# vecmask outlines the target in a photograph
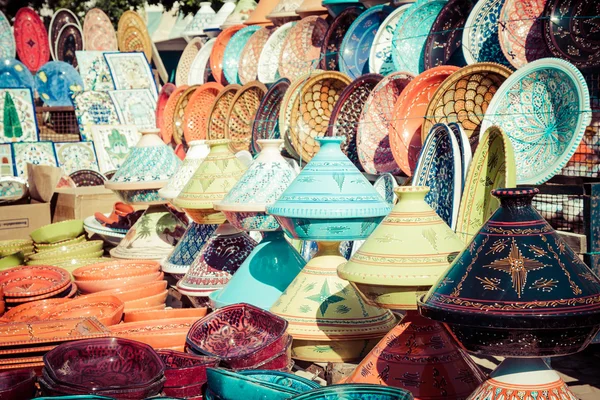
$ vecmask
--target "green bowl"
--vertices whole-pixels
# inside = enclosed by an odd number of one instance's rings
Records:
[[[98,250],[98,251],[91,253],[83,255],[76,256],[68,255],[64,257],[43,259],[39,260],[29,260],[26,265],[47,265],[56,266],[59,264],[69,263],[74,261],[95,258],[101,258],[104,252],[103,250]]]
[[[33,242],[29,239],[14,239],[8,240],[0,241],[0,257],[8,256],[17,252],[28,249],[28,248],[33,247]]]
[[[0,270],[4,270],[10,268],[21,265],[23,265],[24,259],[25,258],[23,252],[20,251],[13,254],[0,258]]]
[[[30,235],[35,243],[54,243],[75,238],[84,233],[83,222],[82,220],[68,220],[60,222],[46,225],[32,232]]]
[[[82,242],[86,240],[85,234],[84,234],[72,239],[65,240],[50,244],[36,243],[35,246],[38,252],[50,250],[58,248],[65,246],[71,246]]]
[[[68,246],[59,247],[49,250],[45,250],[32,255],[28,258],[34,260],[53,259],[57,258],[74,257],[96,252],[102,249],[104,241],[100,240],[94,240],[79,243]]]

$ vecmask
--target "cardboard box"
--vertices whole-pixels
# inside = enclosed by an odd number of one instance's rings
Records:
[[[94,214],[95,212],[108,213],[112,212],[114,203],[120,200],[115,193],[101,186],[95,186],[91,187],[61,188],[56,190],[53,201],[55,204],[54,209],[53,222],[58,222],[71,219],[84,219]]]
[[[29,234],[33,231],[43,226],[51,223],[51,212],[50,203],[34,203],[30,204],[0,206],[0,240],[21,239],[30,238]]]

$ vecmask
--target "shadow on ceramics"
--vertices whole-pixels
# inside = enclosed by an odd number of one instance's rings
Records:
[[[162,198],[169,199],[176,198],[205,158],[209,152],[209,146],[207,145],[205,140],[198,140],[189,142],[190,147],[186,154],[185,158],[177,170],[171,177],[165,186],[158,191],[158,193]]]
[[[162,270],[166,273],[170,274],[177,279],[181,279],[188,270],[190,266],[199,254],[202,248],[210,237],[218,227],[218,225],[203,225],[192,222],[167,259],[162,262]]]

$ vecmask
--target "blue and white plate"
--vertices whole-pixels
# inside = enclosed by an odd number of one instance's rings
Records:
[[[372,44],[369,57],[369,69],[371,73],[378,73],[386,76],[395,71],[392,56],[392,42],[394,33],[398,22],[402,15],[410,8],[412,4],[406,4],[397,8],[389,14],[387,18],[380,25]]]
[[[468,137],[462,128],[460,124],[453,122],[448,124],[448,126],[453,133],[456,139],[458,144],[461,157],[463,178],[461,191],[464,190],[465,183],[468,169],[470,165],[472,158],[472,150],[470,142]]]
[[[394,189],[398,186],[398,184],[393,175],[389,173],[384,173],[376,180],[373,186],[386,202],[393,206],[397,199]]]
[[[504,55],[499,40],[498,32],[500,13],[506,0],[479,0],[472,9],[466,22],[465,27],[463,32],[462,43],[463,54],[467,63],[472,64],[482,62],[494,62],[509,66],[510,64]]]
[[[35,81],[37,91],[46,106],[71,106],[73,94],[83,91],[83,81],[73,66],[65,62],[57,61],[45,63],[36,74]]]
[[[239,62],[242,51],[252,35],[262,27],[255,24],[255,26],[249,26],[242,29],[235,33],[229,41],[226,46],[223,58],[223,70],[225,77],[230,84],[241,84],[238,74]]]
[[[424,199],[448,225],[454,230],[456,226],[462,190],[463,175],[461,170],[462,164],[458,142],[446,124],[436,124],[432,128],[422,148],[412,181],[412,186],[427,186],[431,189]]]
[[[30,71],[19,61],[13,58],[6,58],[4,59],[0,59],[0,87],[5,88],[14,88],[25,87],[30,88],[33,92],[34,88],[34,80]]]

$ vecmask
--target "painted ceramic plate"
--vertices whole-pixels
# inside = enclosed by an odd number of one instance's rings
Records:
[[[208,140],[222,139],[226,138],[225,134],[228,122],[227,117],[232,101],[236,94],[241,89],[241,85],[233,84],[225,87],[219,94],[213,103],[209,118],[207,136]]]
[[[26,87],[34,90],[34,80],[31,73],[23,63],[13,58],[8,58],[0,60],[0,87],[5,88],[13,88]]]
[[[185,111],[191,97],[200,86],[195,84],[194,86],[190,86],[178,96],[177,102],[174,109],[173,120],[173,141],[177,144],[183,143],[184,139],[184,121]]]
[[[73,94],[83,91],[83,82],[80,76],[74,68],[68,63],[57,61],[53,61],[45,64],[37,73],[35,77],[36,87],[38,94],[47,106],[71,106]]]
[[[570,63],[561,59],[545,58],[530,63],[513,73],[502,85],[492,99],[481,126],[481,132],[493,125],[499,126],[509,137],[514,149],[517,168],[517,184],[542,184],[554,176],[564,167],[576,150],[591,119],[590,101],[587,85],[581,73]]]
[[[81,75],[84,85],[84,90],[106,91],[115,89],[112,77],[107,63],[104,56],[104,52],[100,51],[77,51],[76,54],[79,74]]]
[[[108,93],[104,92],[90,91],[86,91],[76,94],[73,100],[75,107],[75,111],[80,131],[81,139],[85,141],[91,140],[91,130],[93,125],[115,125],[119,124],[118,114],[112,101]]]
[[[246,84],[255,80],[257,80],[258,72],[258,63],[261,52],[274,29],[271,27],[262,27],[251,36],[242,51],[239,60],[238,77],[241,84]]]
[[[451,75],[439,86],[430,101],[425,113],[425,120],[422,127],[423,132],[429,132],[435,123],[443,123],[456,122],[460,124],[469,138],[472,138],[474,145],[479,135],[479,128],[482,120],[494,95],[502,83],[511,75],[512,71],[508,68],[495,63],[476,63],[462,68]],[[421,137],[423,143],[427,138]]]
[[[9,22],[4,14],[0,10],[0,58],[15,58],[16,54],[16,49],[15,38],[13,34],[13,30]]]
[[[83,37],[80,26],[75,24],[66,24],[61,30],[57,37],[55,45],[54,53],[56,61],[64,61],[76,68],[78,64],[76,57],[76,52],[83,50],[84,46]]]
[[[174,119],[176,107],[179,99],[184,92],[189,88],[187,85],[184,85],[176,88],[172,93],[166,103],[163,114],[163,120],[161,130],[161,137],[165,143],[170,143],[173,139],[174,134],[175,136],[175,123]]]
[[[224,85],[228,84],[224,71],[224,54],[228,43],[235,34],[240,30],[244,28],[244,25],[235,25],[224,30],[220,33],[212,49],[210,57],[210,67],[213,75],[216,81]]]
[[[0,88],[0,105],[2,112],[2,118],[0,118],[0,143],[10,143],[18,141],[25,141],[34,142],[38,140],[38,129],[33,96],[33,90],[28,88]],[[6,163],[3,158],[2,164]]]
[[[370,8],[360,14],[348,29],[340,46],[339,61],[339,67],[340,71],[355,79],[359,76],[369,72],[369,59],[371,47],[379,27],[389,14],[389,8],[382,5],[378,5]]]
[[[190,69],[196,57],[203,46],[202,39],[200,38],[194,38],[188,43],[183,52],[179,60],[176,71],[175,80],[175,84],[178,86],[185,85],[189,85],[189,75]]]
[[[193,93],[189,99],[187,105],[184,110],[184,116],[182,122],[185,142],[189,144],[192,140],[204,140],[207,138],[208,122],[212,106],[219,93],[224,88],[220,83],[212,82],[199,86]]]
[[[460,153],[461,162],[461,170],[463,174],[463,183],[461,187],[464,189],[464,183],[466,179],[467,172],[471,162],[472,158],[472,149],[470,144],[469,139],[464,131],[460,125],[456,123],[448,123],[448,127],[454,135],[457,141]]]
[[[118,43],[116,33],[110,19],[102,10],[95,8],[87,12],[83,23],[84,43],[86,50],[99,51],[118,51]]]
[[[286,78],[282,78],[271,86],[265,95],[262,99],[254,119],[252,130],[252,138],[251,149],[254,154],[258,153],[260,150],[257,144],[257,140],[262,139],[279,139],[280,135],[278,122],[281,108],[281,103],[286,92],[290,86],[290,81]]]
[[[290,30],[280,54],[278,70],[281,77],[286,77],[292,81],[303,74],[312,70],[317,66],[320,55],[321,46],[328,27],[326,20],[317,16],[310,16],[304,18],[295,24]]]
[[[381,24],[378,29],[372,44],[369,57],[369,70],[373,73],[378,73],[385,76],[395,71],[392,56],[392,50],[393,36],[399,20],[404,13],[410,8],[412,4],[405,4],[393,10]]]
[[[483,225],[499,207],[499,200],[491,194],[492,189],[516,187],[516,171],[515,160],[512,146],[508,137],[498,127],[492,127],[484,131],[474,155],[465,180],[465,185],[457,219],[456,234],[467,245]]]
[[[321,58],[319,66],[320,69],[334,71],[339,71],[339,59],[340,48],[344,39],[344,37],[352,24],[365,9],[362,7],[354,6],[347,8],[336,17],[328,28],[323,41],[321,49]]]
[[[357,146],[357,133],[362,112],[372,91],[384,77],[378,74],[366,74],[356,79],[345,88],[340,94],[339,100],[335,103],[330,120],[327,136],[343,136],[347,139],[341,145],[341,149],[348,157],[359,169],[363,168],[359,161]]]
[[[77,187],[99,186],[103,186],[106,180],[104,176],[98,172],[91,170],[79,170],[69,175],[70,177],[75,183]]]
[[[289,22],[277,28],[276,28],[267,41],[260,54],[258,66],[258,80],[265,84],[275,82],[280,78],[278,70],[278,61],[283,48],[284,43],[291,29],[297,22]]]
[[[397,23],[392,42],[393,47],[392,58],[396,71],[407,71],[417,75],[425,70],[424,61],[424,54],[426,42],[431,28],[440,12],[447,2],[447,0],[419,0],[403,13]]]
[[[376,190],[386,202],[393,206],[397,200],[397,196],[393,190],[399,185],[396,180],[392,174],[388,173],[384,173],[377,178],[373,185]]]
[[[206,83],[205,77],[207,70],[207,65],[209,62],[211,53],[214,45],[216,41],[216,37],[206,42],[199,51],[193,61],[190,67],[188,74],[188,85],[197,85],[201,84]]]
[[[74,13],[70,10],[62,8],[56,11],[53,15],[48,29],[49,43],[50,50],[52,58],[57,61],[65,61],[63,60],[58,60],[54,51],[60,32],[64,26],[70,24],[74,24],[80,27],[80,22]]]
[[[158,129],[162,129],[163,124],[164,114],[165,108],[172,93],[176,90],[176,86],[172,83],[167,83],[162,87],[158,97],[156,111],[156,124]]]
[[[225,138],[232,140],[229,144],[230,149],[235,153],[244,150],[250,150],[252,134],[252,123],[262,99],[267,91],[267,87],[262,83],[255,81],[242,87],[236,94],[231,103],[227,116],[227,123],[225,131]]]
[[[379,82],[367,99],[359,117],[357,133],[357,149],[359,161],[366,173],[376,174],[388,172],[398,174],[400,170],[392,154],[389,135],[396,119],[394,115],[394,106],[403,91],[414,78],[412,74],[401,72],[397,72],[389,75]]]
[[[223,70],[226,80],[230,83],[235,83],[240,84],[241,82],[238,71],[240,62],[240,59],[242,51],[254,33],[258,31],[261,27],[259,26],[248,26],[235,33],[229,41],[226,46],[223,58]]]
[[[496,62],[507,66],[510,65],[508,61],[504,56],[498,39],[499,19],[502,6],[506,0],[479,0],[472,9],[466,22],[462,38],[463,54],[468,64],[473,64],[479,62]]]
[[[426,41],[423,60],[425,69],[429,69],[441,65],[450,65],[463,66],[467,64],[462,51],[462,33],[467,19],[474,5],[475,0],[450,0],[441,10],[432,26]]]
[[[454,231],[456,225],[458,212],[462,191],[462,183],[463,177],[461,168],[462,164],[458,142],[446,124],[436,124],[431,130],[423,146],[412,180],[412,186],[426,186],[430,189],[424,199]]]
[[[14,33],[17,53],[20,60],[31,72],[35,72],[50,59],[49,41],[46,29],[39,15],[32,9],[28,7],[22,7],[17,13],[15,17],[14,28]]]
[[[54,143],[55,152],[57,157],[58,166],[62,168],[65,174],[69,174],[81,170],[93,170],[99,172],[99,168],[95,149],[94,142],[72,142]]]
[[[119,50],[122,52],[144,52],[144,53],[149,63],[152,59],[152,43],[148,33],[146,25],[143,19],[134,11],[128,10],[123,13],[119,20],[117,36],[119,45]]]
[[[157,102],[150,89],[129,89],[127,90],[116,90],[108,92],[117,112],[121,124],[130,125],[135,125],[141,131],[149,129],[156,129],[156,108]]]

